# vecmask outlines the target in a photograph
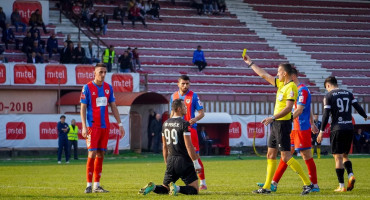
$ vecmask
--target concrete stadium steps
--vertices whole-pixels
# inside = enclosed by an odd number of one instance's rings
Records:
[[[329,70],[332,74],[333,75],[337,77],[362,77],[360,78],[366,77],[370,77],[370,70],[356,69],[357,70],[345,69],[338,69],[337,68]]]
[[[342,80],[342,84],[345,84],[349,86],[364,86],[368,87],[370,84],[370,79],[367,77],[340,77],[337,79]]]
[[[329,69],[337,69],[335,68],[342,69],[350,69],[354,70],[359,69],[365,69],[369,70],[370,68],[370,62],[364,62],[346,61],[319,61],[319,62],[322,66],[323,67]]]
[[[303,20],[299,22],[294,21],[280,20],[281,21],[275,20],[270,20],[270,21],[275,27],[280,28],[294,28],[298,29],[303,28],[314,28],[329,29],[333,29],[354,30],[365,30],[370,29],[370,25],[369,23],[351,22],[346,23],[344,22],[333,22],[327,23],[329,22],[315,21],[309,21]]]
[[[341,8],[370,8],[370,5],[366,3],[356,2],[347,2],[343,1],[343,2],[338,1],[332,2],[334,1],[306,1],[286,0],[282,1],[268,0],[264,0],[263,3],[265,5],[275,5],[280,6],[284,5],[289,6],[297,6],[304,7],[302,6],[313,7],[322,7],[326,8],[330,7]],[[262,2],[259,0],[245,0],[243,1],[252,4],[256,3],[259,4]]]
[[[353,15],[353,13],[356,13],[356,15],[368,15],[368,10],[359,8],[342,8],[342,9],[338,7],[321,7],[323,8],[318,7],[304,6],[304,7],[296,5],[295,6],[277,5],[269,5],[269,6],[257,4],[253,5],[253,9],[260,12],[265,12],[286,13],[297,13],[318,14],[334,14],[349,15]]]
[[[369,93],[369,91],[368,86],[362,87],[350,86],[347,88],[353,91],[353,93],[361,94],[365,94],[368,95]]]
[[[272,20],[280,20],[301,21],[303,20],[308,21],[340,21],[344,23],[347,22],[370,22],[370,16],[358,16],[338,15],[326,15],[316,14],[292,13],[270,13],[266,12],[268,13],[261,13],[263,17]]]
[[[336,37],[347,37],[366,38],[370,38],[370,32],[366,31],[356,30],[345,30],[325,29],[306,29],[284,28],[280,28],[282,32],[283,33],[288,36],[317,36]]]
[[[309,37],[309,38],[305,36],[293,36],[295,37],[291,37],[293,41],[302,44],[326,44],[340,44],[359,45],[370,45],[370,38],[343,38],[319,37]],[[369,29],[370,31],[370,26]]]
[[[365,61],[370,61],[370,54],[368,53],[353,53],[349,54],[343,53],[336,53],[332,52],[328,53],[322,52],[318,52],[320,53],[310,53],[312,58],[319,60],[346,60]]]
[[[299,47],[301,47],[302,50],[309,52],[327,52],[340,53],[338,52],[345,53],[370,53],[370,45],[362,45],[364,46],[356,45],[342,45],[338,44],[334,45],[312,44],[300,44]]]

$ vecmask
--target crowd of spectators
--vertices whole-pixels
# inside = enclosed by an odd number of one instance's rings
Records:
[[[192,7],[196,8],[199,15],[205,14],[208,15],[212,15],[210,14],[216,15],[220,14],[225,13],[226,7],[226,5],[225,0],[193,0],[192,3]]]

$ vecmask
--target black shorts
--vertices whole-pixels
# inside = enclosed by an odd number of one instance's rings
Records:
[[[290,139],[290,135],[292,128],[292,121],[290,120],[275,120],[271,125],[271,134],[268,140],[268,147],[272,148],[276,148],[280,151],[290,151],[291,147]]]
[[[311,141],[312,146],[316,145],[320,145],[322,144],[317,142],[317,138],[318,134],[311,133],[311,135],[312,143]]]
[[[165,185],[169,185],[169,183],[173,182],[175,183],[180,177],[186,185],[187,185],[197,180],[198,178],[192,161],[189,161],[189,159],[182,156],[171,156],[167,158],[167,167],[164,178],[163,183]]]
[[[332,154],[347,154],[351,151],[350,150],[352,144],[354,133],[353,135],[353,130],[339,130],[337,131],[332,131],[330,135],[330,139],[331,147]]]

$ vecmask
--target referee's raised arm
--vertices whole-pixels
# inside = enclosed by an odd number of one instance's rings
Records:
[[[243,59],[248,66],[248,69],[250,66],[253,70],[255,72],[261,77],[271,84],[271,85],[275,86],[275,77],[274,77],[269,74],[263,69],[259,67],[252,61],[248,55],[245,55],[243,58]]]

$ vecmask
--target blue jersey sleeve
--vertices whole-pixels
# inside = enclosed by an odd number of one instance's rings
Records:
[[[87,85],[84,85],[82,89],[81,95],[80,98],[80,103],[87,104],[88,104],[90,96],[89,91],[89,89]]]
[[[305,106],[307,102],[308,96],[308,91],[302,88],[300,88],[298,92],[298,99],[297,103],[298,105],[302,105]]]
[[[193,103],[195,110],[196,110],[198,111],[203,109],[203,105],[196,93],[194,93],[193,98]]]
[[[108,102],[110,103],[115,102],[115,98],[113,89],[111,85],[109,85],[111,93],[110,91],[110,94]]]

